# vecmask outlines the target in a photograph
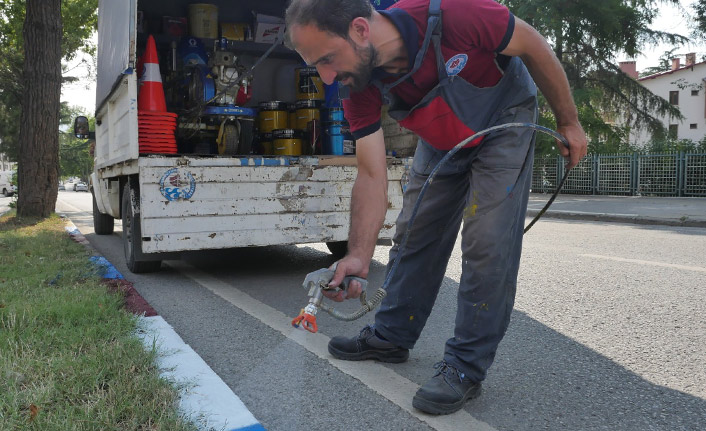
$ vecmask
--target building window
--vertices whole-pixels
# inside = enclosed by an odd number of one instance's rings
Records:
[[[690,129],[695,130],[697,129],[697,125],[696,123],[692,123],[691,125],[690,123]]]
[[[673,124],[669,125],[669,137],[672,138],[676,139],[678,136],[678,125],[676,124]]]
[[[679,91],[670,91],[669,94],[669,102],[674,105],[679,105]]]
[[[698,96],[699,92],[699,90],[691,90],[691,95],[694,96]]]

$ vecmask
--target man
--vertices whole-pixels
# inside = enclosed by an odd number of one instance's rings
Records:
[[[534,149],[534,131],[517,128],[500,131],[470,143],[439,170],[425,196],[404,251],[399,249],[413,206],[427,176],[446,152],[464,139],[487,127],[514,122],[537,122],[536,83],[548,101],[557,119],[557,131],[567,138],[571,147],[558,146],[573,168],[586,153],[586,141],[564,71],[546,41],[534,29],[492,0],[401,0],[385,11],[375,11],[367,0],[292,0],[286,14],[288,42],[308,64],[316,66],[324,83],[339,81],[353,90],[349,99],[344,101],[344,110],[357,144],[358,175],[353,188],[348,254],[340,260],[330,286],[338,286],[345,275],[366,276],[387,207],[385,146],[380,125],[380,107],[389,103],[389,115],[420,136],[390,256],[389,270],[398,252],[403,254],[372,327],[366,327],[354,338],[334,337],[328,345],[331,355],[346,360],[374,359],[385,362],[405,362],[424,326],[441,284],[462,221],[462,271],[454,336],[447,341],[443,360],[435,365],[436,374],[415,393],[413,406],[431,414],[446,414],[459,410],[467,400],[476,397],[508,325],[514,301]],[[360,284],[352,282],[347,291],[326,295],[337,301],[360,296]]]

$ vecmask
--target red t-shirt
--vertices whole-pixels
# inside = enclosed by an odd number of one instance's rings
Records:
[[[456,74],[477,87],[491,87],[499,82],[509,58],[498,53],[506,48],[514,31],[514,17],[507,8],[491,0],[441,0],[442,33],[441,48],[448,74]],[[428,20],[429,0],[400,0],[388,9],[380,12],[392,21],[402,35],[408,54],[410,69],[423,42]],[[372,134],[380,128],[382,97],[379,89],[371,84],[364,91],[350,94],[350,98],[343,101],[345,116],[356,139]],[[432,89],[438,84],[438,75],[433,43],[430,43],[421,66],[410,78],[390,91],[412,108]],[[386,75],[382,69],[375,69],[372,78],[385,76],[380,80],[384,83],[392,83],[401,76]]]

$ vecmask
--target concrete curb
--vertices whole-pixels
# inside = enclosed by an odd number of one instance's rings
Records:
[[[672,219],[657,218],[645,216],[623,216],[606,213],[586,213],[571,211],[557,211],[548,210],[541,218],[548,218],[570,220],[595,221],[617,223],[625,223],[643,225],[657,225],[666,226],[706,228],[706,220]],[[527,210],[527,217],[535,217],[539,212],[539,210]]]
[[[142,341],[146,349],[150,350],[156,348],[158,352],[158,363],[162,377],[177,384],[180,389],[180,399],[179,408],[186,418],[194,422],[201,430],[252,431],[264,431],[265,429],[237,396],[194,350],[187,344],[161,316],[143,311],[139,316],[139,327],[137,335]],[[90,261],[100,269],[102,278],[107,281],[125,281],[121,273],[104,257],[97,253],[86,239],[66,215],[62,215],[66,222],[65,228],[73,240],[85,246],[93,252]]]

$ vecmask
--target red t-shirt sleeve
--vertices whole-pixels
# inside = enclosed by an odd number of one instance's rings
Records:
[[[500,52],[506,48],[514,31],[514,17],[506,7],[492,0],[445,0],[442,4],[442,12],[443,32],[445,37],[456,40],[462,44],[471,47],[476,47],[491,52]]]
[[[369,135],[379,130],[381,123],[381,118],[382,98],[379,89],[373,85],[369,85],[366,89],[360,92],[350,92],[350,98],[343,100],[344,115],[350,126],[350,130],[355,139],[359,139]]]

